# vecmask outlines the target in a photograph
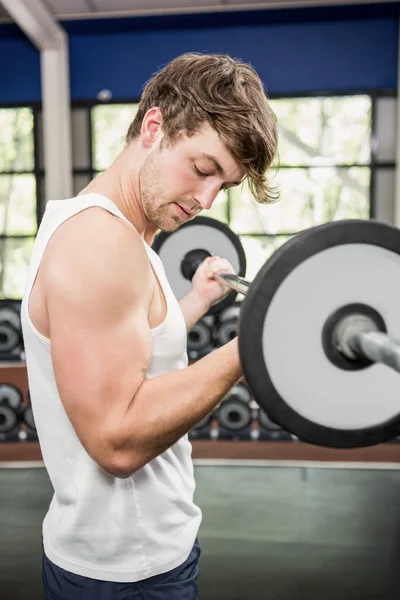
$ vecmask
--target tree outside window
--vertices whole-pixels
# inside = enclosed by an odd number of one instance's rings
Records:
[[[25,107],[20,108],[0,108],[0,264],[0,298],[17,299],[22,298],[30,259],[34,241],[37,231],[37,209],[34,140],[33,130],[34,124],[34,118],[32,109]]]

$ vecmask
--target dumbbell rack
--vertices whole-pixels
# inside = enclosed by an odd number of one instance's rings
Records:
[[[20,435],[20,439],[16,441],[0,441],[0,463],[11,461],[36,461],[42,459],[39,445],[37,441],[33,441],[36,436],[28,435],[26,426],[23,422],[18,425]],[[7,384],[15,387],[22,395],[22,402],[21,411],[29,404],[29,395],[26,365],[25,361],[12,361],[8,362],[0,362],[0,384]]]

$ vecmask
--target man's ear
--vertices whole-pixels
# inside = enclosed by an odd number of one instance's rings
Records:
[[[162,110],[158,107],[153,107],[147,111],[143,119],[141,127],[141,132],[140,136],[143,144],[146,148],[150,148],[161,139],[163,135],[162,122]]]

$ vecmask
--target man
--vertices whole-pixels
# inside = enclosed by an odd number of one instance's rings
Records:
[[[47,600],[144,598],[148,600],[193,600],[197,597],[199,508],[193,503],[194,482],[188,431],[215,407],[242,375],[236,339],[191,366],[187,366],[186,332],[229,289],[212,278],[218,270],[233,270],[224,258],[211,257],[201,265],[195,275],[191,292],[178,303],[169,286],[160,259],[149,247],[157,230],[172,231],[210,206],[220,190],[239,184],[246,176],[256,200],[267,203],[272,196],[264,176],[276,153],[276,123],[259,78],[251,67],[226,56],[189,54],[178,57],[152,78],[144,90],[137,114],[128,131],[126,147],[106,172],[91,182],[77,198],[48,203],[35,243],[21,311],[32,405],[45,464],[55,493],[43,524],[43,580]]]

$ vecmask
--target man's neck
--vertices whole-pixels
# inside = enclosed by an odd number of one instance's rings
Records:
[[[135,228],[148,245],[150,246],[158,229],[147,221],[143,211],[140,199],[140,185],[138,173],[126,178],[127,171],[124,167],[123,161],[118,159],[104,172],[91,181],[81,194],[94,193],[100,194],[110,199],[117,207],[124,216]]]

